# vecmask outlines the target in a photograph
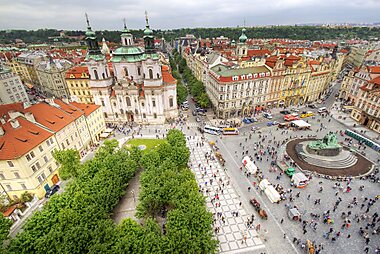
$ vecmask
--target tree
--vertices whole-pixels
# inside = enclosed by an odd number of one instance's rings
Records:
[[[0,214],[0,242],[2,245],[7,238],[8,238],[9,232],[10,229],[13,223],[11,220],[3,216],[3,214]]]
[[[186,101],[188,94],[187,88],[179,81],[178,80],[177,87],[177,102],[178,104],[182,104],[185,100]]]
[[[78,176],[80,172],[80,158],[79,153],[77,150],[71,149],[67,149],[69,150],[55,151],[53,154],[54,158],[58,161],[57,162],[61,164],[59,170],[61,178],[65,180],[72,177],[74,178]]]
[[[210,103],[210,101],[208,96],[206,92],[203,92],[197,99],[197,101],[202,108],[206,108],[209,107]]]

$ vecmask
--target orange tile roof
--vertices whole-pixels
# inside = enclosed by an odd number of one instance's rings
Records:
[[[176,84],[176,80],[169,71],[169,67],[168,66],[164,67],[166,65],[163,65],[162,68],[162,74],[163,82],[167,84]]]
[[[61,100],[57,99],[54,99],[54,102],[60,106],[63,111],[64,111],[75,118],[76,119],[80,118],[80,117],[85,113],[80,110],[72,105],[66,103]]]
[[[35,104],[23,110],[23,112],[30,112],[33,114],[36,121],[49,129],[54,131],[57,132],[59,131],[71,123],[75,120],[75,118],[66,113],[62,110],[53,106],[52,106],[45,102],[40,102],[42,103]]]
[[[369,83],[374,83],[372,84],[380,85],[380,76],[377,77],[369,81]]]
[[[258,50],[252,49],[248,49],[248,53],[247,51],[248,56],[252,57],[255,56],[261,56],[270,55],[271,53],[271,51],[267,49]]]
[[[98,105],[93,104],[89,104],[74,102],[69,103],[83,111],[87,118],[92,112],[93,112],[99,108],[101,107]]]
[[[14,211],[17,207],[17,204],[15,204],[9,207],[3,212],[3,216],[5,217],[9,217]]]
[[[23,103],[19,102],[17,103],[16,103],[0,105],[0,117],[2,117],[6,120],[10,119],[9,118],[8,112],[11,111],[22,111],[23,109]]]
[[[0,125],[4,130],[4,135],[0,137],[0,160],[10,160],[18,158],[22,156],[52,136],[54,134],[37,125],[27,120],[22,117],[17,117],[16,119],[19,123],[20,126],[17,129],[13,128],[10,121],[4,124]]]
[[[89,72],[87,67],[85,66],[76,66],[70,69],[66,72],[66,79],[75,79],[84,78],[83,75],[84,72],[87,76],[88,79],[89,75]]]
[[[369,66],[368,68],[370,73],[375,74],[380,74],[380,66]]]

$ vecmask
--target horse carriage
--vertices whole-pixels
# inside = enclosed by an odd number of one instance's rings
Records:
[[[261,206],[259,202],[254,198],[253,197],[250,201],[250,202],[253,206],[254,208],[258,213],[261,218],[267,220],[268,218],[267,214],[265,210],[261,209]]]

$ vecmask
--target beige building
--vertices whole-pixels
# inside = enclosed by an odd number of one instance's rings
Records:
[[[36,65],[36,70],[40,84],[41,90],[47,95],[54,96],[58,98],[69,98],[69,91],[65,79],[66,71],[70,69],[72,65],[70,62],[64,59],[54,59],[50,58],[49,60],[39,62],[37,66]]]
[[[19,76],[15,74],[9,69],[5,68],[0,65],[0,104],[6,104],[18,102],[29,102],[29,99],[24,86],[21,81]]]
[[[79,151],[81,157],[85,155],[90,150],[92,145],[97,144],[99,139],[100,134],[105,128],[105,123],[101,108],[93,104],[69,103],[59,100],[50,100],[33,105],[18,103],[3,105],[0,106],[0,114],[2,121],[0,127],[0,182],[10,199],[19,198],[22,193],[26,191],[35,194],[40,198],[44,196],[45,192],[54,184],[59,183],[58,166],[51,153],[55,150],[75,149]]]
[[[14,67],[12,67],[13,71],[19,75],[24,82],[30,86],[34,86],[35,84],[38,88],[40,84],[40,81],[37,75],[36,68],[37,64],[41,61],[43,61],[47,57],[45,53],[37,51],[32,51],[34,52],[24,52],[19,55],[15,58],[12,59],[12,61],[17,63],[10,64]]]
[[[82,103],[94,103],[94,99],[91,93],[91,91],[89,87],[89,74],[87,66],[75,66],[67,71],[65,76],[67,85],[70,95],[72,99]]]

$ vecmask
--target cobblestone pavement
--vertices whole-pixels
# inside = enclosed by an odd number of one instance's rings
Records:
[[[293,202],[288,199],[278,204],[272,204],[265,195],[259,196],[270,212],[269,220],[261,224],[268,229],[270,238],[275,236],[278,241],[282,241],[276,234],[279,230],[278,225],[272,223],[272,219],[280,224],[287,238],[293,241],[294,238],[300,239],[300,244],[295,243],[298,251],[302,252],[301,245],[308,239],[315,241],[317,245],[323,245],[322,253],[363,253],[366,246],[364,238],[358,234],[361,226],[364,230],[366,225],[372,221],[371,217],[375,212],[380,213],[379,200],[365,213],[368,201],[363,202],[365,197],[375,199],[380,193],[380,184],[365,180],[355,179],[349,184],[353,190],[349,193],[333,188],[335,181],[323,178],[313,178],[308,186],[302,190],[290,186],[290,178],[285,175],[279,177],[279,169],[276,173],[270,168],[271,157],[262,156],[259,160],[255,159],[255,163],[269,181],[275,185],[280,184],[286,189],[292,189]],[[262,135],[253,132],[250,140],[247,131],[245,136],[242,130],[241,135],[219,138],[208,134],[206,138],[210,140],[216,140],[221,152],[227,161],[228,175],[237,182],[237,191],[241,193],[241,198],[246,200],[246,205],[252,194],[247,192],[247,186],[253,187],[252,183],[258,180],[253,177],[247,177],[238,169],[241,165],[242,152],[248,150],[248,154],[254,156],[259,149],[253,143],[261,141],[265,151],[269,145],[273,145],[274,140],[279,141],[289,137],[315,135],[321,138],[330,131],[338,131],[348,128],[330,117],[322,118],[316,115],[315,119],[307,119],[312,126],[312,131],[287,131],[279,130],[275,127],[266,127],[261,129]],[[303,215],[303,220],[318,222],[316,231],[308,224],[304,235],[302,224],[291,220],[287,216],[287,210],[284,204],[296,205]],[[368,231],[370,234],[369,253],[375,253],[375,249],[380,245],[380,239],[379,234],[372,234],[374,229],[370,227]],[[378,153],[367,147],[364,151],[369,159],[375,163],[379,157]],[[350,227],[342,229],[344,221],[341,217],[342,212],[348,212],[352,213],[350,217]],[[335,223],[330,225],[323,223],[323,212],[329,211]],[[271,248],[276,247],[276,242],[267,241],[266,246],[269,253],[277,253]],[[325,239],[322,235],[332,229],[334,230],[329,239]],[[335,211],[333,209],[334,205],[338,198],[342,200]],[[357,222],[355,216],[364,215],[368,217]],[[310,213],[318,214],[322,217],[318,219],[312,218]],[[358,205],[350,206],[355,196],[358,201]],[[330,239],[337,234],[341,235],[334,242]],[[344,142],[344,137],[338,135],[338,142]],[[315,199],[321,199],[321,204],[314,205]],[[347,184],[346,182],[340,182],[344,191]],[[359,148],[358,143],[354,141],[353,147]],[[358,190],[361,185],[365,186],[363,191]],[[320,129],[320,122],[326,127]],[[323,191],[317,192],[322,185]],[[275,150],[281,153],[281,147]],[[377,222],[376,228],[380,226]]]
[[[190,161],[192,170],[195,173],[196,179],[206,198],[208,208],[214,215],[215,220],[214,227],[219,227],[220,231],[215,235],[220,242],[219,249],[220,253],[266,253],[264,244],[262,240],[266,237],[264,232],[258,233],[254,228],[248,228],[246,223],[248,218],[252,216],[246,212],[240,201],[236,192],[232,186],[228,177],[218,162],[214,160],[208,160],[204,157],[206,153],[211,153],[212,151],[208,143],[204,143],[204,146],[197,146],[202,140],[198,137],[188,137],[187,144],[191,152]],[[213,202],[210,200],[219,192],[219,199]],[[224,218],[225,224],[221,218],[215,215],[220,212]],[[203,169],[203,166],[207,168],[206,172],[198,167],[199,163]],[[219,201],[220,207],[215,206]],[[242,239],[245,234],[246,240]],[[254,225],[258,225],[255,220]],[[233,215],[237,212],[238,216]]]

